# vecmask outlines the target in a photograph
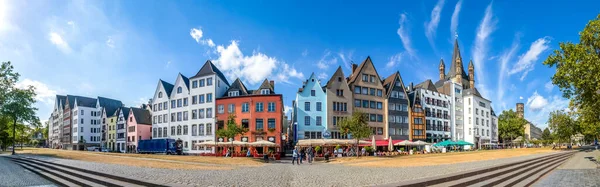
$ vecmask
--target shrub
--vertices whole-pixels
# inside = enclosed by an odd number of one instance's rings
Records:
[[[321,147],[320,146],[316,146],[314,150],[318,153],[320,153],[321,149]]]
[[[334,148],[337,150],[341,148],[341,147],[342,146],[338,145]]]
[[[406,149],[403,147],[399,149],[401,150],[399,151],[404,151]]]

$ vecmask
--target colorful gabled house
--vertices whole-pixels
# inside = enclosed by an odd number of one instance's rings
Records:
[[[350,138],[342,132],[341,133],[338,124],[342,119],[350,117],[352,115],[353,109],[352,105],[353,103],[353,97],[352,91],[349,86],[340,65],[335,72],[328,81],[326,85],[327,103],[327,129],[330,136],[325,138],[340,139],[345,139]]]
[[[384,103],[384,109],[387,113],[387,115],[384,115],[384,120],[386,127],[384,130],[386,135],[394,140],[409,140],[409,122],[410,118],[409,109],[409,101],[407,91],[405,87],[401,76],[398,71],[385,79],[384,80],[383,85],[385,89],[385,96],[386,100]]]
[[[383,104],[386,99],[384,95],[384,88],[380,77],[370,57],[367,57],[360,65],[352,64],[352,73],[348,78],[348,83],[353,92],[353,96],[354,102],[353,107],[353,112],[359,111],[364,113],[369,116],[368,121],[368,125],[372,130],[373,135],[376,140],[383,140],[387,138],[387,135],[383,133],[386,126],[384,120],[384,116],[388,114],[383,108]]]
[[[152,117],[150,111],[146,109],[132,107],[130,110],[127,120],[128,120],[127,133],[127,143],[129,152],[136,152],[138,143],[141,140],[146,140],[151,139],[152,123]]]
[[[324,132],[327,132],[327,95],[324,87],[322,87],[320,82],[313,72],[310,77],[304,82],[302,87],[298,91],[293,105],[295,117],[295,127],[294,134],[295,141],[303,139],[322,139]]]

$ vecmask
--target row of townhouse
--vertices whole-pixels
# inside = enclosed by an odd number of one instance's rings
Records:
[[[187,154],[197,154],[214,152],[214,148],[194,146],[195,144],[207,141],[216,141],[223,142],[234,141],[253,142],[263,140],[270,141],[279,145],[282,145],[283,107],[282,95],[275,93],[273,81],[265,80],[257,90],[248,90],[238,77],[231,85],[221,71],[211,62],[211,61],[207,61],[196,74],[190,78],[179,73],[174,84],[159,79],[157,87],[149,105],[152,115],[152,130],[151,138],[158,139],[173,139],[182,141],[183,152]],[[230,139],[216,136],[216,131],[225,128],[229,115],[234,115],[237,124],[249,130],[246,134]],[[262,147],[256,151],[262,152]]]
[[[422,140],[435,143],[447,140],[462,140],[473,143],[478,147],[487,143],[496,143],[498,139],[498,120],[491,106],[491,101],[483,97],[475,86],[474,67],[471,60],[468,67],[469,74],[465,73],[457,40],[455,42],[451,66],[447,74],[443,60],[440,61],[439,72],[439,80],[435,82],[428,80],[422,82],[413,87],[413,82],[406,87],[399,71],[382,80],[369,56],[360,65],[352,64],[351,76],[345,77],[340,66],[324,85],[313,73],[302,85],[293,101],[292,126],[295,141],[302,139],[319,139],[323,138],[344,139],[350,137],[341,133],[337,124],[342,119],[350,116],[355,111],[360,111],[368,115],[368,126],[372,128],[373,137],[377,140],[384,140],[390,137],[394,140]]]
[[[90,149],[104,149],[110,151],[115,151],[126,152],[129,145],[132,151],[134,146],[138,144],[136,140],[146,139],[149,137],[150,122],[150,112],[142,106],[142,108],[124,107],[121,101],[103,97],[94,98],[71,95],[56,95],[54,108],[49,121],[51,125],[48,130],[49,138],[49,147],[57,149],[79,150]]]

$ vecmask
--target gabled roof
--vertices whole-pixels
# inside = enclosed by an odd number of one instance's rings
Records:
[[[369,55],[352,73],[348,79],[348,84],[353,84],[359,76],[363,68],[364,68],[367,63],[372,66],[376,73],[378,78],[380,77]]]
[[[209,60],[206,61],[206,62],[198,72],[197,74],[190,78],[193,78],[210,75],[215,74],[224,81],[225,84],[229,86],[230,85],[227,80],[223,73]]]
[[[180,73],[179,74],[182,78],[185,84],[187,90],[189,90],[190,89],[189,84],[189,78]]]
[[[435,92],[437,92],[437,90],[433,83],[430,79],[427,79],[427,80],[423,82],[416,85],[415,88],[420,88]]]
[[[344,80],[342,81],[346,81],[345,76],[341,67],[342,66],[338,66],[338,67],[335,72],[331,77],[326,84],[327,89],[332,87],[334,82],[338,80],[335,79],[338,77],[340,77]],[[346,83],[347,85],[347,82]]]
[[[128,107],[119,107],[117,111],[117,113],[114,114],[117,115],[118,115],[119,110],[120,111],[122,111],[124,116],[122,117],[126,118],[127,118],[127,117],[129,114],[130,108]]]
[[[483,98],[480,93],[476,88],[471,88],[463,90],[463,93],[465,93],[465,95],[473,95]]]
[[[138,124],[147,124],[151,125],[152,124],[151,115],[149,111],[145,109],[138,108],[132,107],[131,110]]]
[[[164,81],[160,79],[159,80],[161,83],[166,93],[165,93],[167,96],[167,98],[170,98],[170,94],[172,91],[174,87],[174,85],[165,81]]]
[[[82,106],[87,107],[96,108],[96,105],[97,99],[86,97],[79,96],[75,96],[74,100],[76,101],[77,105],[78,106]]]
[[[247,95],[250,93],[253,93],[248,90],[247,89],[243,83],[239,78],[235,78],[237,79],[232,83],[227,91],[224,95],[224,97],[227,97],[229,92],[232,91],[239,91],[239,94],[240,96]]]
[[[60,110],[64,109],[65,102],[66,100],[66,96],[60,95],[56,95],[56,101],[59,107],[60,106],[63,108],[59,108]]]
[[[446,78],[451,78],[455,77],[456,73],[456,67],[460,65],[460,69],[461,73],[463,79],[468,79],[468,75],[465,72],[462,63],[457,65],[456,59],[459,58],[463,59],[462,58],[460,53],[460,49],[458,44],[458,40],[456,38],[455,41],[454,46],[450,69],[449,70],[447,75],[446,73]]]
[[[107,117],[111,117],[115,112],[118,108],[123,106],[123,104],[121,101],[113,99],[101,97],[98,97],[98,102],[100,105],[100,107],[104,107],[105,111],[106,111]]]
[[[384,79],[383,84],[384,89],[386,92],[385,91],[386,98],[390,98],[389,97],[391,94],[392,90],[395,85],[394,82],[395,84],[396,77],[398,77],[399,73],[398,71]]]
[[[260,94],[262,89],[269,89],[271,94],[275,94],[273,85],[270,84],[269,80],[265,79],[261,85],[257,90],[254,90],[254,94]]]

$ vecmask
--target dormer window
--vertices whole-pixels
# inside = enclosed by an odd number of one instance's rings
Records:
[[[270,90],[268,89],[261,89],[261,94],[265,95],[270,94]]]
[[[228,94],[228,96],[232,97],[235,96],[239,96],[239,91],[230,91]]]
[[[396,81],[395,84],[397,86],[401,86],[401,85],[400,81]]]
[[[342,77],[338,77],[338,82],[342,82]]]
[[[162,98],[162,92],[159,92],[158,97],[158,98]]]
[[[182,88],[180,85],[177,89],[177,93],[182,93]]]

